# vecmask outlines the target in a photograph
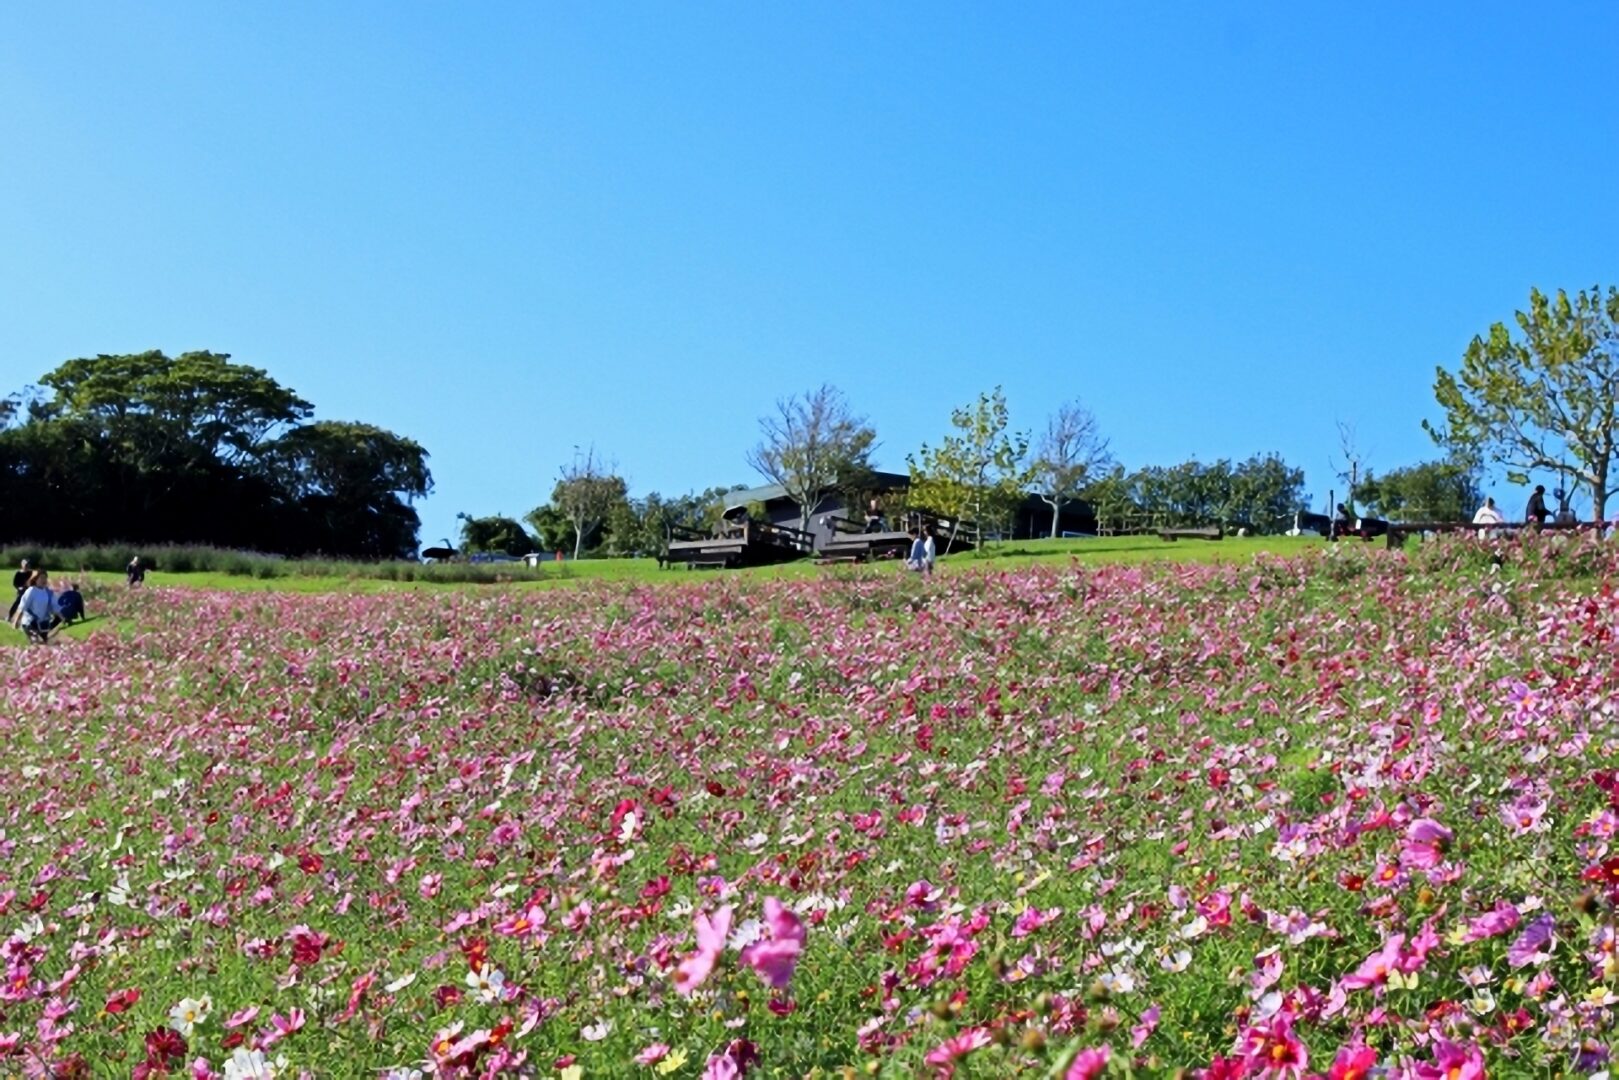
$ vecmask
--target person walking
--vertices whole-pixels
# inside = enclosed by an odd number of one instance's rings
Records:
[[[141,564],[140,557],[135,555],[126,568],[126,577],[129,587],[136,587],[143,584],[146,571],[145,567]]]
[[[1487,497],[1484,502],[1476,512],[1473,518],[1473,524],[1490,525],[1499,525],[1505,523],[1505,517],[1496,506],[1493,497]]]
[[[1545,501],[1545,490],[1544,485],[1537,485],[1528,502],[1525,513],[1525,524],[1533,524],[1539,526],[1544,526],[1550,514]]]
[[[29,562],[25,557],[20,564],[20,569],[13,575],[13,586],[15,593],[8,610],[7,621],[12,621],[15,617],[21,598],[28,585],[31,574]]]

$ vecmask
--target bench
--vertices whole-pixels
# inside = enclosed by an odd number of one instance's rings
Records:
[[[1212,541],[1217,541],[1223,539],[1223,529],[1217,525],[1212,526],[1189,528],[1167,528],[1158,530],[1158,534],[1161,540],[1171,542],[1183,539],[1198,539]]]

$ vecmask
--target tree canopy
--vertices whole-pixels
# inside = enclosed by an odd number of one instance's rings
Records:
[[[1381,518],[1408,521],[1468,521],[1483,499],[1478,467],[1475,463],[1464,459],[1449,459],[1422,463],[1392,470],[1380,475],[1370,472],[1359,481],[1353,491],[1353,499]]]
[[[871,471],[870,456],[875,446],[875,431],[864,418],[853,415],[840,391],[828,384],[814,390],[778,401],[776,414],[760,418],[761,441],[747,456],[748,463],[763,476],[781,487],[800,510],[800,528],[808,529],[809,520],[831,493],[859,488]]]
[[[910,503],[959,521],[970,515],[981,533],[1000,526],[1025,496],[1035,473],[1026,463],[1029,441],[1025,433],[1008,433],[1009,413],[1002,389],[997,386],[992,392],[980,394],[975,404],[952,411],[951,423],[953,430],[935,445],[924,444],[918,454],[908,457],[911,475]]]
[[[425,449],[415,442],[369,424],[333,421],[310,422],[314,406],[258,368],[233,362],[226,353],[190,352],[172,358],[159,351],[69,360],[41,378],[40,389],[18,397],[0,420],[0,498],[8,508],[8,529],[16,538],[58,543],[129,541],[214,544],[289,554],[317,553],[368,558],[408,556],[414,552],[419,521],[411,503],[432,490]]]
[[[1604,520],[1615,458],[1619,453],[1619,288],[1594,288],[1571,297],[1560,289],[1554,298],[1532,289],[1528,310],[1515,313],[1517,335],[1502,321],[1471,342],[1456,373],[1438,367],[1433,392],[1445,415],[1444,427],[1424,424],[1439,444],[1464,455],[1482,455],[1506,467],[1513,482],[1527,483],[1533,470],[1567,470],[1592,491],[1594,519]]]

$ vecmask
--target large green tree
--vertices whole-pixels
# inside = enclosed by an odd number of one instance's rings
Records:
[[[1354,487],[1353,498],[1378,517],[1406,521],[1444,522],[1469,520],[1483,499],[1477,463],[1461,459],[1447,459],[1394,469],[1382,474],[1369,473]]]
[[[468,553],[522,556],[537,550],[535,540],[517,520],[501,515],[475,517],[461,512],[457,516],[461,523],[460,529],[462,550]]]
[[[322,421],[292,428],[268,447],[265,457],[270,475],[279,482],[301,511],[304,544],[308,549],[358,555],[369,558],[409,558],[414,551],[420,520],[409,503],[430,493],[432,484],[424,450],[418,443],[367,423]]]
[[[911,475],[909,500],[912,506],[929,509],[953,520],[951,543],[962,518],[971,515],[981,537],[988,528],[1002,528],[1028,492],[1035,471],[1027,462],[1029,439],[1026,433],[1009,432],[1009,412],[1002,389],[998,386],[992,392],[980,394],[975,404],[952,411],[951,423],[953,430],[935,445],[924,444],[918,454],[907,457]]]
[[[203,543],[295,554],[315,550],[344,555],[403,555],[413,550],[418,518],[409,503],[431,489],[422,447],[369,424],[308,423],[313,406],[259,368],[234,362],[225,353],[189,352],[176,357],[150,352],[71,359],[41,378],[39,390],[8,398],[0,419],[0,502],[12,510],[6,528],[14,537],[59,543],[115,541]]]
[[[1480,455],[1506,467],[1513,481],[1527,484],[1530,471],[1567,469],[1592,492],[1594,519],[1605,519],[1613,465],[1619,452],[1619,288],[1594,288],[1571,296],[1560,289],[1553,297],[1532,289],[1528,309],[1515,314],[1516,331],[1500,321],[1470,343],[1456,373],[1439,367],[1433,391],[1446,416],[1443,427],[1424,424],[1439,444],[1466,456]]]

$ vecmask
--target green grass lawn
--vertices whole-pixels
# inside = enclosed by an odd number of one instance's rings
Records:
[[[358,576],[310,576],[292,575],[264,578],[215,572],[151,573],[147,586],[318,593],[341,591],[363,594],[418,590],[514,588],[550,588],[594,581],[657,584],[733,577],[801,580],[835,573],[900,573],[897,561],[821,566],[810,560],[736,570],[660,569],[654,560],[620,558],[544,564],[533,570],[514,564],[508,581],[486,584],[478,583],[398,582]],[[1127,536],[1111,538],[1013,541],[978,552],[956,553],[940,557],[940,574],[1006,569],[1071,559],[1097,565],[1162,560],[1205,562],[1246,560],[1261,552],[1288,555],[1325,547],[1322,538],[1276,536],[1166,542],[1154,536]],[[89,572],[81,577],[106,585],[122,585],[121,575]]]

